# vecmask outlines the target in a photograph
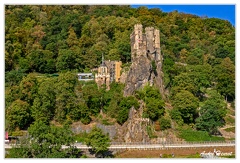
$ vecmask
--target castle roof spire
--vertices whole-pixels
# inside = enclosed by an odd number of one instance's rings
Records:
[[[105,66],[104,57],[103,52],[102,55],[102,64],[100,65]]]

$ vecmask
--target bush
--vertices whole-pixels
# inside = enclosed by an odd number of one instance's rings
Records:
[[[87,117],[81,118],[81,122],[86,125],[90,123],[91,121],[91,119],[88,115]]]
[[[151,126],[147,126],[147,131],[149,138],[157,138],[157,137],[154,133],[153,128],[152,130]]]
[[[117,116],[117,122],[121,125],[125,122],[126,122],[128,118],[128,114],[129,110],[130,109],[124,108],[120,110]]]
[[[170,111],[170,113],[171,119],[175,120],[177,124],[181,126],[182,124],[183,126],[183,120],[181,116],[181,113],[176,109],[174,109]]]
[[[77,141],[78,143],[82,142],[80,143],[84,143],[86,138],[87,138],[87,133],[85,132],[81,132],[79,133],[74,135],[73,139],[75,140],[73,141]]]
[[[152,68],[152,70],[155,72],[157,68],[155,61],[153,61],[151,62]]]
[[[168,119],[163,117],[159,119],[160,126],[160,130],[167,130],[165,129],[171,128],[171,123],[170,119]]]

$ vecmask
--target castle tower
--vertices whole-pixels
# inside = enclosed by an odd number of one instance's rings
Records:
[[[139,55],[144,55],[144,53],[142,52],[144,52],[146,48],[145,35],[144,35],[142,30],[143,30],[142,26],[141,24],[137,24],[135,25],[134,26],[134,30],[130,36],[131,42],[131,59],[134,60],[134,58],[141,56]]]
[[[161,60],[160,51],[160,41],[159,30],[152,27],[146,27],[145,29],[145,33],[143,33],[143,29],[141,24],[136,24],[135,26],[134,24],[134,29],[131,35],[130,34],[131,44],[131,59],[132,61],[136,58],[142,55],[149,55],[151,59],[153,59],[157,61]]]
[[[145,28],[146,38],[147,52],[149,53],[153,53],[155,49],[154,44],[155,40],[154,35],[154,28],[152,27],[147,27]]]

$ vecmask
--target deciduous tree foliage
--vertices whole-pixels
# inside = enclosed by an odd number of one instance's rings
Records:
[[[76,107],[77,107],[76,99],[76,95],[74,91],[77,81],[77,77],[75,73],[69,72],[65,72],[67,73],[62,73],[58,76],[58,80],[56,82],[54,86],[56,95],[55,111],[54,118],[58,121],[62,123],[66,120],[66,116]]]
[[[191,92],[184,90],[182,90],[174,96],[172,102],[174,109],[175,109],[180,112],[180,114],[184,122],[185,123],[189,124],[190,123],[194,123],[194,121],[197,116],[197,109],[199,105],[199,101],[197,97],[194,96]]]
[[[51,79],[47,79],[41,83],[40,84],[38,88],[38,92],[37,96],[34,100],[31,110],[32,115],[35,121],[39,121],[40,120],[44,122],[48,122],[53,119],[55,111],[55,107],[56,95],[54,87],[53,88],[54,82],[57,80]]]
[[[215,111],[201,117],[196,110],[199,106],[199,102],[205,102],[208,98],[206,89],[216,90],[229,102],[235,102],[235,27],[227,21],[215,18],[204,18],[189,14],[181,13],[177,11],[166,13],[158,9],[150,9],[142,7],[136,9],[126,5],[88,5],[5,5],[5,94],[6,126],[23,129],[35,121],[41,120],[45,123],[54,120],[63,124],[67,121],[80,121],[87,124],[102,111],[122,124],[127,120],[129,108],[138,104],[136,98],[145,102],[144,116],[156,121],[165,114],[164,103],[156,89],[149,87],[137,92],[131,97],[123,97],[123,84],[111,83],[111,91],[106,91],[102,88],[98,88],[94,82],[84,83],[77,81],[76,72],[90,72],[92,68],[98,67],[101,62],[102,53],[107,60],[120,60],[125,64],[129,64],[131,51],[129,37],[133,30],[135,24],[140,23],[145,27],[152,26],[160,30],[161,52],[163,60],[164,84],[168,99],[172,104],[174,108],[170,113],[172,119],[176,120],[179,124],[188,123],[195,123],[198,116],[197,127],[203,131],[203,118],[215,119],[210,117]],[[14,114],[17,112],[25,117],[26,123]],[[59,74],[59,77],[49,77],[49,74]],[[12,125],[8,118],[13,118]],[[216,126],[214,130],[220,125],[212,123]],[[219,100],[210,99],[214,102]]]
[[[24,129],[31,123],[31,119],[30,106],[27,102],[17,99],[19,100],[14,101],[8,109],[7,107],[6,114],[6,118],[8,122],[8,126],[7,127],[10,131],[14,131],[16,129]]]
[[[19,85],[20,93],[20,99],[26,101],[27,101],[31,106],[33,102],[35,97],[36,97],[38,87],[38,83],[37,80],[36,75],[32,74],[28,74],[27,76],[22,79]]]
[[[122,125],[125,121],[127,121],[130,108],[133,107],[136,109],[140,108],[139,107],[139,105],[137,99],[132,96],[127,96],[129,97],[123,97],[119,104],[119,108],[118,106],[119,111],[117,111],[118,115],[117,113],[117,122]]]
[[[158,89],[154,87],[148,85],[143,88],[143,89],[136,92],[136,96],[140,99],[141,99],[146,103],[146,107],[143,112],[143,116],[149,118],[154,121],[155,121],[160,118],[160,117],[164,115],[165,111],[164,106],[165,105],[163,100],[162,99]]]
[[[224,117],[226,114],[226,105],[223,101],[223,99],[215,90],[214,92],[210,94],[210,96],[204,103],[199,112],[199,116],[196,120],[196,128],[199,130],[206,131],[210,134],[215,134],[217,133],[217,129],[225,124]]]
[[[107,151],[108,151],[108,147],[110,146],[110,139],[108,135],[104,134],[102,130],[101,129],[96,127],[97,126],[94,126],[90,133],[87,135],[86,144],[91,147],[92,147],[92,149],[96,154],[97,155],[99,154],[103,156],[103,153]]]
[[[59,127],[46,125],[44,122],[40,121],[36,121],[35,123],[30,126],[28,130],[30,138],[22,141],[20,145],[15,148],[10,149],[9,153],[9,157],[12,158],[74,158],[79,157],[79,153],[80,151],[74,147],[73,146],[73,135],[71,131],[65,127]],[[69,148],[64,150],[63,148],[62,150],[62,145],[66,145],[70,147]]]

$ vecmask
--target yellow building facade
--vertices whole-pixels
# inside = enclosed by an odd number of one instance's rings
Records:
[[[102,63],[98,69],[98,73],[96,74],[95,75],[95,80],[98,86],[98,87],[104,84],[106,84],[107,90],[111,89],[110,88],[110,83],[114,81],[117,82],[121,81],[120,80],[121,72],[122,67],[121,69],[122,62],[120,61],[109,61],[111,60],[105,61],[102,55]]]

